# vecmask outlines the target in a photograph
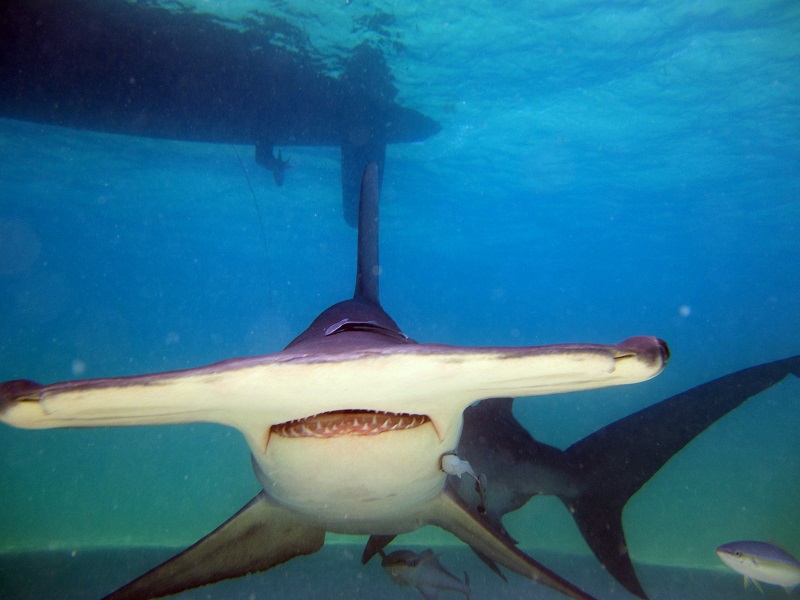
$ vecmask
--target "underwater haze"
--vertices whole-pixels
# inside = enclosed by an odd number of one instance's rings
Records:
[[[574,342],[614,343],[633,335],[655,335],[669,342],[672,357],[665,371],[652,381],[620,388],[517,400],[514,413],[537,440],[563,449],[610,422],[718,376],[800,353],[800,8],[796,1],[712,1],[368,2],[197,2],[196,10],[238,20],[254,9],[272,13],[302,29],[332,75],[337,75],[337,56],[366,40],[383,49],[401,104],[439,121],[443,129],[425,141],[387,146],[381,201],[381,301],[404,332],[417,341],[465,345],[534,345]],[[353,294],[356,233],[343,221],[338,147],[283,147],[291,165],[282,188],[255,162],[253,147],[147,139],[0,118],[0,381],[25,378],[43,383],[180,369],[281,350],[326,307]],[[31,432],[0,425],[0,598],[90,598],[107,592],[211,531],[260,491],[240,433],[214,424]],[[624,521],[630,555],[651,598],[762,598],[719,562],[714,548],[732,540],[766,540],[800,555],[800,381],[790,377],[721,419],[670,461],[626,506]],[[412,590],[395,588],[376,563],[359,564],[364,537],[328,536],[337,543],[261,575],[188,593],[184,597],[415,597]],[[524,550],[601,598],[632,598],[596,562],[566,509],[556,498],[537,498],[503,521]],[[558,595],[512,574],[505,585],[450,535],[426,527],[394,543],[434,548],[454,574],[469,570],[474,598]],[[784,590],[766,585],[764,598],[785,598]]]

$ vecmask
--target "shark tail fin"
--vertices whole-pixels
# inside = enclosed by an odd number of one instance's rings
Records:
[[[379,214],[380,176],[378,165],[373,162],[369,162],[364,170],[360,190],[358,218],[358,241],[356,281],[354,299],[361,299],[379,305]]]
[[[600,502],[586,494],[569,501],[563,499],[588,545],[606,570],[632,594],[646,600],[648,598],[634,570],[629,554],[622,523],[622,511],[625,504]]]
[[[574,497],[560,497],[573,516],[584,538],[603,566],[632,593],[644,599],[646,595],[636,575],[629,556],[622,523],[622,512],[629,499],[671,458],[708,427],[751,397],[779,382],[791,373],[800,377],[800,355],[745,369],[708,382],[641,410],[601,429],[566,449],[564,456],[568,466],[582,480],[581,493]]]
[[[108,595],[102,600],[141,600],[147,598],[158,598],[227,579],[265,570],[299,556],[311,554],[320,549],[324,542],[325,532],[321,529],[300,524],[289,511],[272,503],[262,491],[250,502],[222,525],[189,548]]]

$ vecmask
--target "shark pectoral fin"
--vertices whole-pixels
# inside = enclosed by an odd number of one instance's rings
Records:
[[[323,529],[303,525],[293,513],[275,504],[262,492],[232,517],[211,533],[184,551],[107,596],[102,600],[115,600],[157,598],[227,579],[267,570],[295,557],[314,553],[323,546],[325,534]]]
[[[366,564],[372,558],[379,553],[390,543],[395,539],[396,535],[371,535],[369,538],[362,555],[362,564]]]
[[[469,545],[481,555],[519,574],[538,582],[573,598],[591,600],[591,596],[542,565],[514,546],[510,540],[494,529],[478,514],[464,503],[452,488],[448,487],[432,503],[431,512],[427,521],[452,533]]]

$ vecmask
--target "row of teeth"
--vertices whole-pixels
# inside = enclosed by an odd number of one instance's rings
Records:
[[[328,438],[348,435],[361,436],[375,435],[386,432],[411,429],[429,422],[429,417],[422,415],[400,414],[377,412],[362,412],[356,413],[346,412],[344,413],[326,413],[273,426],[271,432],[282,437],[293,438],[309,437],[318,438]]]

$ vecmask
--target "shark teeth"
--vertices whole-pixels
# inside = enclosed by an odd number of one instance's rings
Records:
[[[402,413],[398,414],[378,411],[369,411],[345,410],[321,413],[310,417],[273,425],[271,429],[271,434],[289,438],[329,438],[345,436],[364,436],[377,435],[385,432],[406,430],[418,427],[431,421],[428,416]]]

